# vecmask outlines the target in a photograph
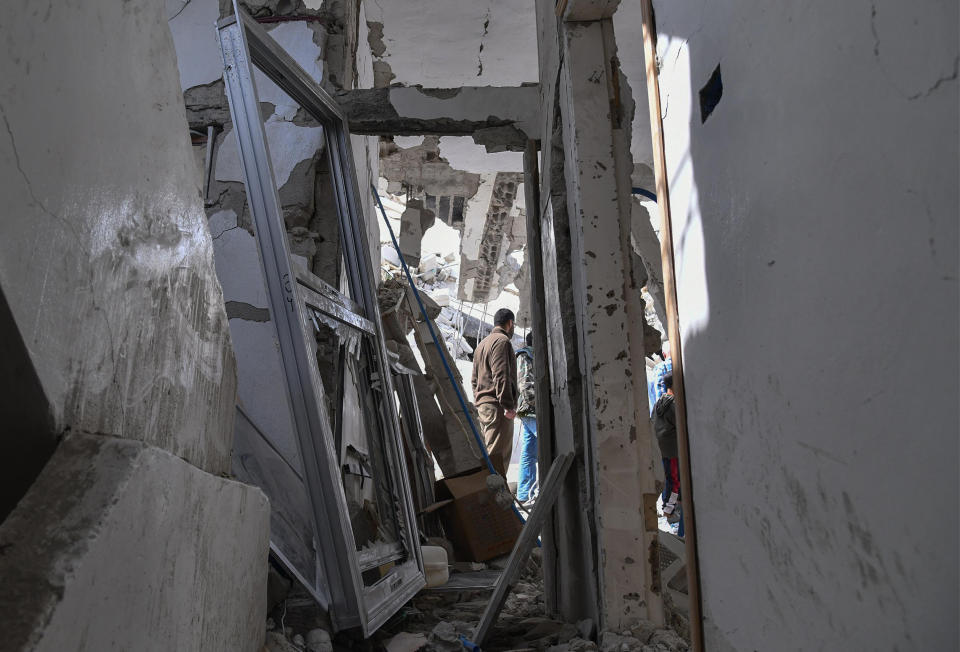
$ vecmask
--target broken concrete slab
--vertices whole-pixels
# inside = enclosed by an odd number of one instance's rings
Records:
[[[263,639],[266,605],[269,503],[261,490],[202,471],[172,454],[137,441],[82,434],[67,435],[26,496],[0,527],[0,577],[5,578],[0,607],[5,615],[4,648],[36,651],[121,649],[151,651],[201,649],[255,652]]]
[[[401,216],[401,226],[399,236],[400,249],[408,265],[415,268],[421,263],[421,245],[425,231],[431,227],[435,220],[435,213],[423,207],[423,201],[415,199],[407,200],[405,209]]]
[[[406,186],[418,192],[437,197],[459,197],[469,199],[476,194],[480,184],[480,175],[473,173],[455,169],[440,155],[440,138],[436,136],[425,136],[420,143],[380,141],[380,173],[389,183]]]
[[[539,88],[536,84],[512,87],[468,87],[444,89],[427,89],[415,86],[396,86],[387,88],[359,89],[338,92],[335,97],[346,114],[352,133],[389,136],[398,135],[473,135],[480,132],[478,143],[491,145],[491,151],[522,151],[529,134],[534,134],[538,124],[538,104]]]

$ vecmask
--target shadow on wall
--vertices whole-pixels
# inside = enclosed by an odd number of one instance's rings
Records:
[[[2,288],[0,288],[0,422],[3,432],[0,438],[0,523],[2,523],[24,495],[53,453],[57,443],[54,418],[47,398]]]
[[[831,647],[839,639],[856,648],[947,649],[957,641],[958,311],[957,262],[957,6],[932,0],[904,5],[889,1],[825,6],[742,6],[737,10],[702,3],[657,1],[658,57],[672,212],[707,646],[712,650],[777,649],[786,641],[800,649]]]

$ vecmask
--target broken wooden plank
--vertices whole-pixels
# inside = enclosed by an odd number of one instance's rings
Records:
[[[463,388],[463,380],[458,368],[445,345],[436,345],[431,330],[437,333],[437,327],[424,321],[422,315],[418,315],[416,299],[411,288],[407,287],[405,297],[409,313],[414,316],[411,320],[416,341],[425,365],[425,376],[430,380],[437,399],[441,402],[442,412],[450,453],[449,457],[438,457],[438,461],[445,476],[458,475],[484,466],[483,454],[471,432],[470,419],[476,423],[476,416],[472,409],[472,404],[467,403],[468,415],[464,410],[456,391],[444,370],[449,368],[456,384]]]
[[[473,642],[481,647],[490,633],[502,609],[508,594],[533,547],[547,517],[559,495],[563,480],[572,463],[574,455],[568,452],[558,456],[551,467],[542,488],[541,493],[511,553],[507,565],[502,574],[474,634]]]
[[[676,420],[684,525],[689,598],[689,614],[691,649],[700,652],[705,648],[700,593],[700,577],[697,550],[697,539],[688,432],[686,426],[686,409],[683,367],[682,344],[679,328],[672,218],[667,170],[656,53],[656,26],[652,0],[641,0],[643,22],[642,28],[656,185],[657,205],[661,215],[661,255],[663,263],[663,283],[673,364],[673,378],[676,412]]]

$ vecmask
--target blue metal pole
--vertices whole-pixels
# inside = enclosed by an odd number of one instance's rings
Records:
[[[472,418],[461,389],[456,381],[443,352],[440,341],[435,332],[427,312],[399,246],[399,244],[382,204],[379,194],[375,187],[371,183],[371,189],[376,199],[378,207],[390,234],[393,245],[396,250],[405,274],[413,292],[422,315],[440,355],[441,360],[449,380],[456,393],[461,407],[491,475],[496,475],[497,473],[487,453],[485,444]],[[511,505],[512,510],[521,522],[526,522],[515,505]]]

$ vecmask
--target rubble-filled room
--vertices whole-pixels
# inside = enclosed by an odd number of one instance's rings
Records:
[[[712,4],[681,0],[140,0],[31,4],[17,0],[0,20],[0,177],[6,206],[0,226],[0,624],[0,651],[359,652],[718,652],[960,649],[960,92],[960,13],[948,0]]]

